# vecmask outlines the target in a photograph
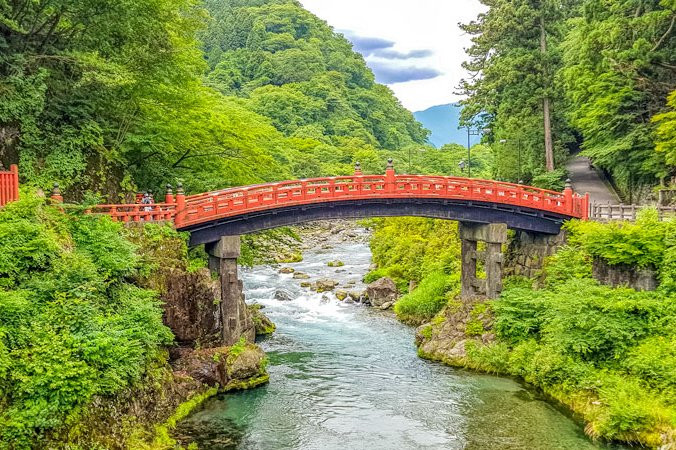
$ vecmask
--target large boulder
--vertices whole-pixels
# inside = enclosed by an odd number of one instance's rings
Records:
[[[372,306],[380,308],[385,304],[396,302],[398,295],[397,287],[393,280],[387,277],[383,277],[368,285],[366,292],[369,300]]]
[[[189,349],[182,349],[177,360],[172,364],[177,372],[185,374],[202,383],[212,386],[219,386],[222,391],[227,391],[252,388],[268,381],[269,377],[265,369],[265,354],[257,345],[248,343],[243,340],[230,347],[221,347],[197,350]]]

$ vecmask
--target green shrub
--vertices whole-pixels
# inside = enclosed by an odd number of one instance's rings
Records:
[[[580,279],[591,278],[592,274],[591,256],[582,249],[570,246],[564,246],[553,255],[545,260],[544,271],[547,285],[552,286],[565,282],[571,279]]]
[[[427,276],[417,288],[408,294],[404,296],[396,303],[394,308],[395,312],[400,319],[406,322],[415,323],[423,323],[432,319],[437,313],[441,311],[448,301],[447,293],[459,285],[460,280],[458,275],[449,276],[439,272]]]
[[[0,281],[0,406],[0,447],[11,442],[14,448],[30,448],[48,431],[72,424],[94,396],[116,394],[138,382],[149,365],[159,357],[160,347],[172,343],[173,335],[162,323],[162,311],[156,293],[136,287],[126,280],[143,268],[136,246],[127,240],[123,228],[106,217],[83,216],[79,213],[67,214],[45,204],[44,200],[26,194],[20,201],[0,210]]]

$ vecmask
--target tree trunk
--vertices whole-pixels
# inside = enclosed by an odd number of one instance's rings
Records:
[[[551,122],[551,107],[550,100],[546,92],[543,98],[544,137],[545,141],[545,151],[546,169],[550,172],[554,170],[554,157],[552,133]],[[543,86],[546,90],[548,83],[548,75],[547,66],[544,60],[546,58],[547,48],[544,14],[544,10],[543,9],[540,19],[540,49],[543,56]]]

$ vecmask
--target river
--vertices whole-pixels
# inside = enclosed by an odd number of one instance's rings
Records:
[[[510,379],[478,374],[428,362],[417,357],[414,345],[414,329],[398,322],[391,312],[383,312],[359,305],[339,302],[332,294],[322,295],[300,287],[300,282],[271,265],[242,271],[247,301],[265,304],[264,312],[277,324],[277,333],[259,343],[269,356],[270,384],[255,390],[225,395],[209,400],[201,410],[179,424],[178,435],[182,441],[195,441],[201,449],[466,449],[521,449],[528,450],[617,448],[592,443],[584,434],[581,426],[551,404],[544,401],[532,390]],[[349,290],[364,289],[360,279],[368,270],[371,255],[362,230],[357,230],[361,238],[345,242],[340,239],[304,252],[304,262],[288,265],[315,278],[333,278],[343,286],[352,281],[356,284]],[[293,293],[292,301],[274,301],[274,293],[281,288]],[[333,260],[344,261],[345,267],[329,268],[327,263]]]

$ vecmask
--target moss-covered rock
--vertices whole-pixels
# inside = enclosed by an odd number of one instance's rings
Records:
[[[261,384],[267,375],[265,368],[267,363],[265,355],[261,348],[242,339],[236,344],[230,347],[223,347],[195,350],[184,349],[179,352],[178,357],[174,364],[176,370],[189,376],[208,386],[219,386],[222,391],[228,391],[240,389],[244,386],[252,387]]]
[[[493,323],[493,316],[485,300],[475,298],[471,300],[458,300],[451,302],[430,322],[419,327],[416,333],[416,344],[419,349],[418,354],[426,358],[441,361],[450,365],[465,366],[466,347],[467,341],[477,341],[483,344],[492,342],[495,338],[491,331]]]
[[[263,305],[258,304],[248,305],[248,308],[252,317],[255,327],[256,336],[262,336],[271,335],[276,329],[276,325],[260,310],[263,309]]]

